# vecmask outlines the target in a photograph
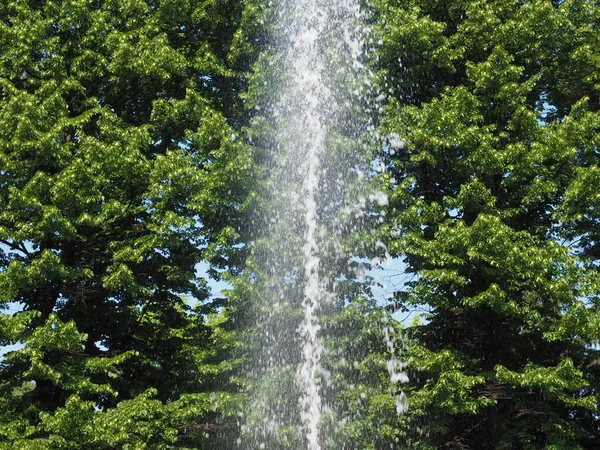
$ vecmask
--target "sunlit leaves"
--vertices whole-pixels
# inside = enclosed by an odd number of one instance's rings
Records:
[[[236,212],[245,195],[244,173],[250,170],[246,146],[231,143],[232,127],[240,119],[238,94],[243,88],[241,65],[233,66],[227,58],[242,13],[239,2],[112,0],[101,1],[65,0],[50,2],[3,2],[0,6],[0,295],[2,307],[8,303],[16,315],[1,314],[0,344],[19,344],[0,364],[0,396],[6,399],[0,409],[0,442],[14,442],[20,448],[161,448],[178,440],[178,426],[194,424],[219,408],[202,397],[188,397],[180,412],[168,405],[187,393],[203,391],[211,380],[199,376],[201,362],[215,357],[214,342],[201,314],[214,310],[204,279],[196,277],[196,265],[204,256],[223,266],[229,262],[224,253],[238,240]],[[192,312],[187,302],[205,302],[203,311]],[[222,253],[219,258],[205,249],[217,242]],[[204,432],[190,431],[186,436],[194,440]],[[168,422],[171,416],[182,422]]]
[[[382,86],[394,88],[382,122],[383,134],[399,136],[406,145],[388,153],[388,167],[396,183],[389,199],[393,212],[387,227],[390,251],[404,259],[415,276],[398,298],[411,307],[422,305],[430,311],[425,322],[410,331],[418,344],[411,348],[414,390],[412,398],[423,407],[414,412],[432,433],[415,439],[438,446],[564,448],[569,438],[590,449],[596,432],[583,417],[596,417],[596,348],[592,346],[600,329],[596,305],[599,289],[597,269],[599,243],[596,161],[598,154],[598,93],[590,64],[579,58],[585,51],[592,62],[597,58],[592,48],[599,35],[595,2],[498,1],[486,2],[426,2],[416,1],[377,3],[380,17],[402,16],[409,24],[379,23],[383,46],[379,53],[385,76]],[[424,21],[436,24],[408,39],[402,30],[417,30]],[[537,418],[536,401],[543,406],[545,422]],[[421,48],[418,60],[414,55],[404,70],[399,67]],[[473,422],[483,429],[474,433]]]

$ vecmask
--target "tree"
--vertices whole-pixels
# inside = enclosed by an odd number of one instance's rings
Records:
[[[8,1],[0,5],[0,263],[0,303],[21,305],[23,312],[0,315],[0,345],[22,342],[24,348],[9,353],[0,364],[0,446],[12,441],[21,448],[113,448],[119,446],[162,448],[167,445],[191,445],[188,438],[204,434],[215,404],[209,401],[215,337],[204,316],[219,305],[211,302],[205,280],[196,275],[196,265],[202,258],[211,260],[216,268],[240,264],[238,255],[224,251],[237,241],[239,209],[245,193],[242,181],[250,167],[245,145],[231,140],[233,126],[241,126],[245,120],[239,109],[239,93],[244,89],[243,60],[229,57],[241,18],[241,2],[81,0],[42,1]],[[189,301],[200,305],[190,310]]]
[[[378,1],[376,7],[382,46],[379,52],[382,87],[391,92],[381,130],[389,139],[387,155],[391,218],[383,229],[395,256],[403,258],[414,278],[397,296],[398,308],[426,307],[430,310],[421,324],[410,330],[417,344],[409,350],[412,384],[409,437],[410,448],[598,448],[597,392],[598,356],[594,343],[598,335],[597,299],[599,286],[595,249],[597,234],[596,196],[588,196],[597,184],[599,86],[597,72],[600,26],[597,2],[576,0],[563,2],[498,0],[469,2]]]

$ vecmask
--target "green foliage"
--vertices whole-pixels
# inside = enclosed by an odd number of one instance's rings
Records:
[[[0,445],[4,448],[164,448],[201,446],[225,407],[210,399],[218,393],[213,377],[217,371],[215,326],[208,324],[205,315],[219,306],[209,298],[205,280],[196,276],[196,264],[206,258],[216,267],[240,266],[241,251],[227,252],[239,239],[240,214],[251,164],[244,144],[231,140],[233,126],[241,126],[246,119],[240,114],[238,93],[244,89],[244,62],[229,57],[243,13],[238,1],[148,0],[62,0],[49,2],[9,1],[0,4],[0,305],[24,310],[13,315],[0,312],[0,345],[21,344],[0,362]],[[201,305],[192,311],[189,302]]]
[[[404,342],[403,330],[388,312],[361,298],[356,298],[352,303],[327,317],[324,326],[330,331],[325,343],[326,347],[324,363],[328,377],[323,380],[323,396],[330,409],[325,415],[322,433],[324,443],[322,448],[337,449],[345,447],[366,449],[401,448],[405,438],[403,419],[398,412],[398,408],[403,406],[404,398],[401,390],[405,386],[392,381],[389,369],[391,364],[395,370],[401,370],[396,359],[402,357]],[[393,346],[396,353],[391,352],[388,345]]]
[[[595,45],[600,35],[596,2],[564,1],[423,2],[417,1],[377,1],[378,27],[383,44],[379,52],[382,84],[392,92],[383,120],[381,133],[404,143],[388,147],[391,217],[382,230],[394,255],[405,259],[407,271],[417,275],[397,297],[402,307],[426,306],[430,312],[425,322],[409,330],[416,343],[409,348],[412,386],[411,405],[407,421],[410,445],[438,448],[597,448],[597,349],[593,346],[600,331],[596,303],[600,287],[597,269],[597,219],[596,170],[598,151],[598,112],[599,86],[592,72],[598,53]],[[424,435],[411,431],[423,427]]]
[[[272,319],[272,297],[281,299],[279,322],[297,329],[302,273],[296,254],[282,254],[280,243],[301,238],[275,225],[257,230],[274,209],[290,207],[272,200],[272,184],[264,181],[277,162],[268,152],[276,125],[263,110],[268,109],[285,74],[273,42],[275,9],[265,1],[209,0],[10,0],[0,3],[0,306],[20,312],[0,312],[0,346],[19,345],[0,361],[0,449],[110,449],[215,448],[252,447],[257,430],[239,429],[238,412],[244,410],[247,424],[276,412],[288,420],[268,444],[273,448],[296,448],[304,442],[298,428],[298,405],[280,404],[282,391],[294,391],[298,354],[286,354],[287,365],[252,374],[248,355],[263,356],[260,325]],[[465,1],[374,0],[372,21],[380,44],[372,61],[381,91],[389,93],[379,132],[390,139],[380,159],[388,169],[378,182],[388,187],[389,205],[384,214],[367,187],[349,176],[347,201],[370,211],[357,221],[350,210],[321,209],[321,249],[336,249],[321,260],[322,279],[330,279],[339,299],[321,319],[322,333],[328,338],[322,392],[329,407],[322,429],[324,448],[447,448],[598,449],[598,437],[600,245],[600,8],[596,0]],[[356,279],[357,258],[381,256],[380,237],[414,277],[396,296],[397,308],[425,307],[430,313],[405,332],[371,300],[369,283]],[[356,168],[339,155],[352,151],[368,120],[361,114],[352,127],[329,137],[321,166],[345,174]],[[409,365],[409,413],[396,415],[401,388],[389,379],[390,354],[384,337],[392,332]],[[211,264],[210,275],[234,282],[227,299],[213,299],[195,266],[203,259]],[[269,278],[266,260],[277,261],[283,273],[296,274],[285,283]],[[319,195],[336,195],[337,185],[321,185]],[[279,353],[296,337],[280,333]],[[272,405],[261,404],[252,395],[275,399]],[[370,155],[360,162],[368,175]]]

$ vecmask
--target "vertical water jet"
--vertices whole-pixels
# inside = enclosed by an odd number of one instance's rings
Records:
[[[377,218],[364,213],[365,204],[384,194],[374,195],[366,174],[372,170],[374,133],[370,120],[371,74],[364,64],[366,35],[363,13],[359,0],[282,0],[271,5],[275,40],[271,44],[264,90],[268,93],[255,122],[256,129],[264,129],[262,164],[265,182],[261,185],[262,206],[256,240],[253,245],[252,302],[256,311],[255,341],[256,355],[248,370],[254,380],[250,389],[252,404],[243,422],[248,448],[290,448],[318,450],[336,445],[323,431],[324,416],[330,416],[331,407],[325,394],[329,374],[323,363],[325,348],[322,341],[328,336],[322,320],[332,309],[343,308],[348,300],[335,291],[338,284],[353,277],[354,253],[343,244],[344,237],[365,227]]]

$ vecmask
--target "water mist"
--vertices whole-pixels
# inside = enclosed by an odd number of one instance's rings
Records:
[[[323,363],[325,331],[322,324],[322,317],[345,301],[336,290],[337,283],[357,275],[348,267],[359,266],[343,241],[343,237],[362,228],[375,217],[364,218],[365,202],[385,204],[385,195],[373,191],[366,175],[374,167],[371,149],[376,141],[370,121],[370,105],[375,103],[371,87],[372,75],[364,64],[368,30],[364,25],[364,13],[358,0],[281,0],[275,5],[271,4],[276,40],[272,44],[268,70],[274,74],[264,84],[270,100],[261,108],[255,127],[267,130],[261,144],[265,151],[261,161],[265,174],[261,190],[263,201],[253,259],[255,270],[252,276],[257,354],[248,370],[255,381],[250,390],[252,403],[243,419],[246,447],[268,449],[287,448],[317,450],[324,448],[323,423],[330,407],[323,394],[330,374]]]

